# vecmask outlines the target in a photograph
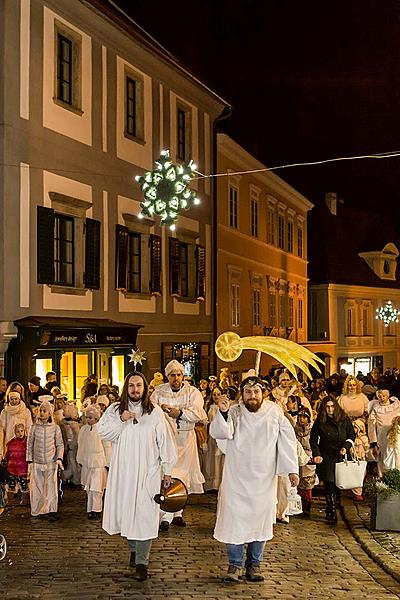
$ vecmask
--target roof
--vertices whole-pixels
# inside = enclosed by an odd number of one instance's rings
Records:
[[[315,206],[309,214],[308,223],[309,284],[331,283],[388,288],[400,288],[400,269],[396,268],[396,280],[384,280],[378,277],[358,253],[363,252],[382,251],[386,244],[393,243],[400,251],[400,236],[389,214],[358,209],[338,203],[337,215],[332,215],[325,203],[321,202]]]
[[[74,329],[114,328],[114,329],[121,328],[138,329],[143,326],[140,325],[118,322],[106,319],[83,318],[57,317],[50,316],[46,317],[40,316],[28,316],[14,321],[14,323],[18,328],[23,327],[40,327],[59,328],[63,329],[67,328]]]

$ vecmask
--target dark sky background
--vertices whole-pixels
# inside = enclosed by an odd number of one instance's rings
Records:
[[[400,150],[400,0],[207,0],[182,2],[138,0],[118,0],[119,4],[143,27],[207,84],[233,104],[232,118],[222,128],[267,166]],[[316,203],[322,199],[326,191],[336,191],[346,204],[393,211],[400,217],[400,157],[380,160],[363,160],[280,170],[275,172]]]

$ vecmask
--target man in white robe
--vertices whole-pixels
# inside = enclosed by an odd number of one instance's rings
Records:
[[[251,581],[263,581],[263,577],[260,573],[260,566],[266,541],[272,539],[276,507],[276,479],[278,475],[289,476],[291,485],[296,486],[299,482],[295,431],[280,408],[273,402],[263,400],[264,383],[257,377],[247,377],[240,386],[241,398],[239,404],[231,407],[227,397],[221,396],[219,403],[219,409],[210,426],[210,434],[217,442],[220,447],[225,446],[225,462],[219,496],[214,537],[227,545],[229,566],[225,582],[234,582],[239,580],[244,564],[244,545],[247,544],[246,570],[245,577]]]
[[[120,401],[109,406],[97,424],[97,433],[103,439],[113,443],[112,455],[106,490],[103,517],[103,529],[112,535],[117,533],[126,538],[131,552],[130,565],[136,567],[135,578],[142,582],[148,578],[148,565],[152,540],[158,536],[159,516],[159,507],[153,499],[160,492],[161,480],[165,488],[170,486],[172,470],[176,460],[176,448],[174,439],[162,409],[153,405],[148,397],[148,385],[143,375],[137,371],[127,375],[121,394]]]
[[[158,405],[164,410],[173,431],[175,431],[178,456],[172,475],[180,479],[185,483],[189,494],[196,493],[203,493],[203,484],[205,480],[200,468],[196,437],[194,429],[196,423],[200,421],[207,422],[207,416],[204,410],[204,400],[199,390],[193,386],[183,382],[184,372],[184,366],[176,360],[171,360],[164,369],[169,383],[157,387],[151,397],[152,402]],[[161,511],[160,520],[160,527],[161,531],[167,531],[171,523],[180,526],[185,526],[186,524],[183,518],[183,511],[168,513]]]

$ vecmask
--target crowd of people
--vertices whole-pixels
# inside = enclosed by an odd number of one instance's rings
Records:
[[[227,545],[228,571],[224,581],[237,582],[245,566],[245,578],[255,582],[263,580],[260,569],[265,543],[272,538],[273,523],[288,523],[296,500],[301,502],[302,515],[309,518],[312,508],[313,488],[321,481],[326,499],[326,521],[334,524],[341,496],[335,480],[335,466],[344,458],[370,461],[369,472],[381,476],[387,469],[400,468],[400,377],[397,368],[381,374],[376,367],[365,377],[360,373],[355,376],[342,371],[327,378],[305,379],[300,372],[295,380],[285,369],[275,369],[262,378],[250,371],[240,383],[232,379],[227,369],[199,381],[197,387],[184,373],[184,366],[174,359],[166,365],[165,376],[157,371],[149,385],[141,372],[129,373],[122,389],[102,383],[93,374],[85,381],[79,401],[69,400],[58,385],[56,372],[48,372],[43,388],[39,376],[32,377],[25,388],[19,382],[0,379],[0,512],[18,496],[21,505],[30,507],[32,516],[58,520],[58,503],[66,486],[83,486],[87,496],[86,511],[89,519],[98,519],[103,511],[103,528],[110,534],[118,533],[127,539],[136,579],[147,580],[152,539],[172,526],[186,527],[183,511],[173,513],[160,510],[154,499],[161,489],[167,490],[173,478],[183,480],[189,494],[219,493],[214,537]],[[363,487],[351,490],[354,501],[363,501]]]

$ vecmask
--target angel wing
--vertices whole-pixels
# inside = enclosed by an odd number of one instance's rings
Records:
[[[290,340],[266,336],[252,336],[240,338],[235,332],[225,332],[218,337],[215,346],[215,350],[218,357],[225,362],[231,362],[238,359],[244,349],[250,349],[267,354],[271,356],[278,361],[295,377],[297,377],[296,367],[306,373],[309,378],[312,378],[309,368],[310,365],[320,372],[319,364],[325,364],[320,358],[306,348]]]

